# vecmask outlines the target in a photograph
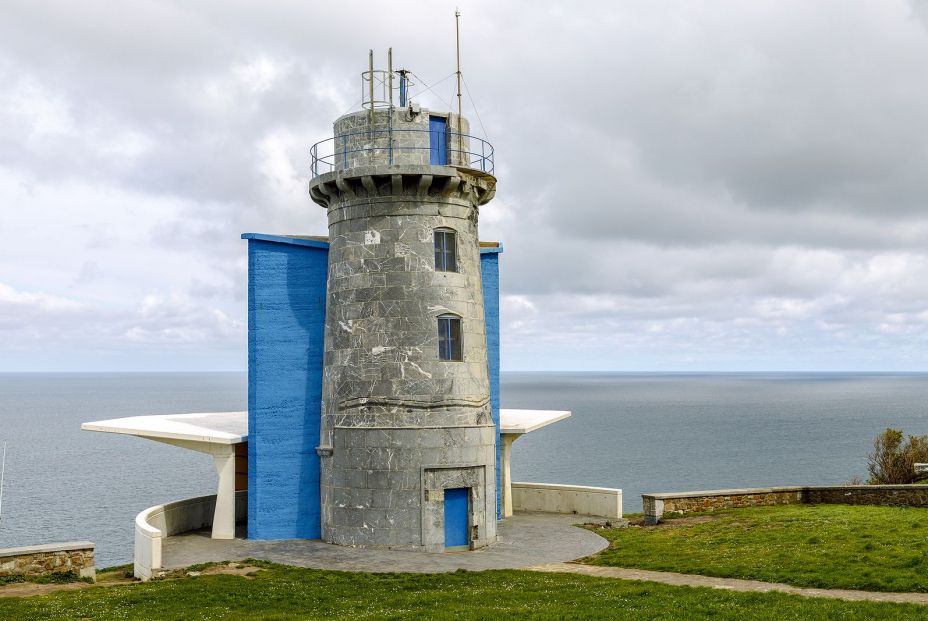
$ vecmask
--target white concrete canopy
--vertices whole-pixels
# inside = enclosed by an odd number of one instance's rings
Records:
[[[513,409],[500,409],[500,433],[519,435],[533,431],[567,418],[571,416],[571,411],[537,410]]]
[[[136,436],[212,455],[219,479],[212,533],[212,537],[218,539],[233,539],[235,529],[235,445],[248,441],[248,412],[214,412],[199,413],[137,416],[88,422],[81,425],[83,430]],[[503,517],[512,516],[512,492],[510,471],[511,445],[516,438],[571,416],[570,411],[500,409],[501,456],[501,485]]]
[[[501,500],[502,518],[511,517],[513,513],[511,467],[511,448],[514,441],[523,435],[572,416],[570,411],[506,409],[500,409],[500,423],[501,445],[500,449],[501,459],[500,469],[501,475]]]
[[[233,539],[235,531],[235,445],[247,441],[247,412],[220,412],[139,416],[88,422],[80,426],[84,430],[137,436],[212,455],[218,477],[218,485],[211,538],[220,539]]]
[[[89,422],[81,424],[81,429],[86,430],[138,436],[156,440],[184,440],[217,444],[233,444],[246,441],[248,433],[248,412],[216,412],[214,413],[199,413],[137,416]]]

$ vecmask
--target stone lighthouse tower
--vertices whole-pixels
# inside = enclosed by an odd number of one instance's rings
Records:
[[[320,439],[321,534],[323,541],[345,545],[436,551],[460,547],[479,548],[495,541],[497,508],[496,463],[498,433],[491,415],[486,333],[477,225],[479,208],[495,195],[492,146],[469,135],[468,122],[458,114],[426,110],[409,99],[408,71],[376,70],[362,73],[363,107],[334,121],[334,137],[314,147],[311,198],[327,210],[329,232]]]

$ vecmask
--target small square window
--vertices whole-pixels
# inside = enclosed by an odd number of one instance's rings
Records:
[[[441,229],[434,232],[435,266],[435,271],[448,271],[453,272],[457,271],[456,266],[456,236],[454,231]]]
[[[439,351],[439,360],[452,361],[462,361],[461,333],[461,321],[459,317],[446,315],[438,317]]]

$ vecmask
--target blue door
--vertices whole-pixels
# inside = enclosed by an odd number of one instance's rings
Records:
[[[447,126],[447,120],[445,117],[429,116],[430,142],[430,164],[435,165],[448,165],[447,150],[446,132]]]
[[[446,548],[452,547],[465,546],[469,545],[468,534],[469,494],[469,488],[456,488],[444,490],[444,514],[445,544]]]

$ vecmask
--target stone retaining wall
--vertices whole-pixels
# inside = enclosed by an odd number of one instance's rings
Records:
[[[806,487],[806,498],[803,502],[818,504],[843,504],[897,506],[928,507],[928,485],[876,485],[872,486]]]
[[[80,576],[95,579],[95,561],[94,544],[90,542],[67,542],[14,548],[0,549],[0,577],[17,575],[28,576],[40,576],[71,571]]]
[[[928,507],[928,485],[861,485],[857,486],[803,486],[718,490],[670,493],[646,494],[642,495],[645,524],[657,524],[664,513],[709,512],[722,509],[794,504],[842,504]]]

